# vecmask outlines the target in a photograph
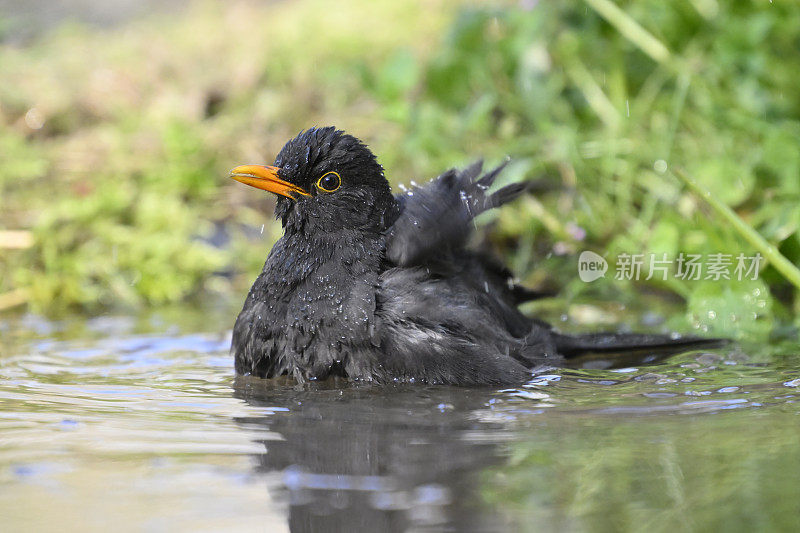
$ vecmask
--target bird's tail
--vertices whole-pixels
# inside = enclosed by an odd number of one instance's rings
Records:
[[[663,351],[673,353],[705,348],[718,348],[728,344],[729,340],[721,338],[706,338],[690,336],[677,337],[663,334],[614,333],[591,333],[575,335],[554,334],[553,338],[557,352],[567,358],[575,357],[591,353],[598,353],[602,354],[645,351]]]

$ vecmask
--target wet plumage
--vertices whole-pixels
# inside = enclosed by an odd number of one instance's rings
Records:
[[[450,170],[426,184],[394,197],[375,157],[361,141],[333,127],[306,130],[286,144],[271,167],[236,167],[231,177],[279,195],[275,211],[285,233],[274,246],[249,293],[233,330],[232,350],[237,373],[267,377],[289,374],[299,381],[323,379],[334,375],[375,382],[408,381],[462,385],[523,383],[539,367],[562,365],[567,357],[595,351],[609,352],[699,345],[707,341],[694,338],[674,339],[670,336],[603,334],[569,336],[556,333],[547,323],[524,316],[516,306],[536,294],[511,282],[511,273],[497,261],[464,246],[473,227],[472,219],[483,211],[503,205],[526,190],[524,183],[492,190],[493,182],[503,165],[484,174],[480,162],[461,171]]]

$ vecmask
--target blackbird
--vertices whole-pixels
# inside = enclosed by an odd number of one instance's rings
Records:
[[[671,349],[676,351],[718,343],[715,339],[644,334],[595,333],[580,335],[560,334],[544,321],[522,315],[517,306],[538,294],[514,283],[510,270],[487,255],[465,247],[473,226],[472,219],[486,210],[503,205],[527,190],[523,182],[489,191],[504,164],[483,174],[481,161],[461,170],[450,169],[423,186],[415,186],[403,194],[393,195],[380,164],[364,142],[333,127],[307,129],[284,146],[271,166],[247,165],[232,169],[232,179],[278,195],[275,211],[285,233],[274,245],[235,322],[231,347],[237,373],[265,377],[287,375],[301,382],[338,376],[361,381],[465,385],[525,383],[537,369],[564,365],[567,358],[586,353]]]

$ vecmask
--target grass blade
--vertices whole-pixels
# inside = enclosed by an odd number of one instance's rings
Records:
[[[679,168],[671,171],[698,196],[704,200],[719,216],[732,225],[735,230],[760,253],[790,282],[800,290],[800,270],[787,259],[775,246],[771,244],[754,229],[738,216],[733,210],[713,196],[710,192],[698,184]]]
[[[586,0],[587,4],[612,25],[624,36],[636,46],[653,59],[661,64],[670,62],[671,55],[666,46],[626,13],[609,0]]]
[[[566,71],[569,76],[581,91],[592,109],[607,126],[612,129],[617,129],[621,119],[620,114],[611,102],[586,68],[580,61],[575,61]]]

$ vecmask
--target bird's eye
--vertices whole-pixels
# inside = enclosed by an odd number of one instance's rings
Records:
[[[332,171],[325,174],[317,181],[316,185],[318,189],[324,192],[330,193],[336,191],[341,185],[341,178],[339,174]]]

